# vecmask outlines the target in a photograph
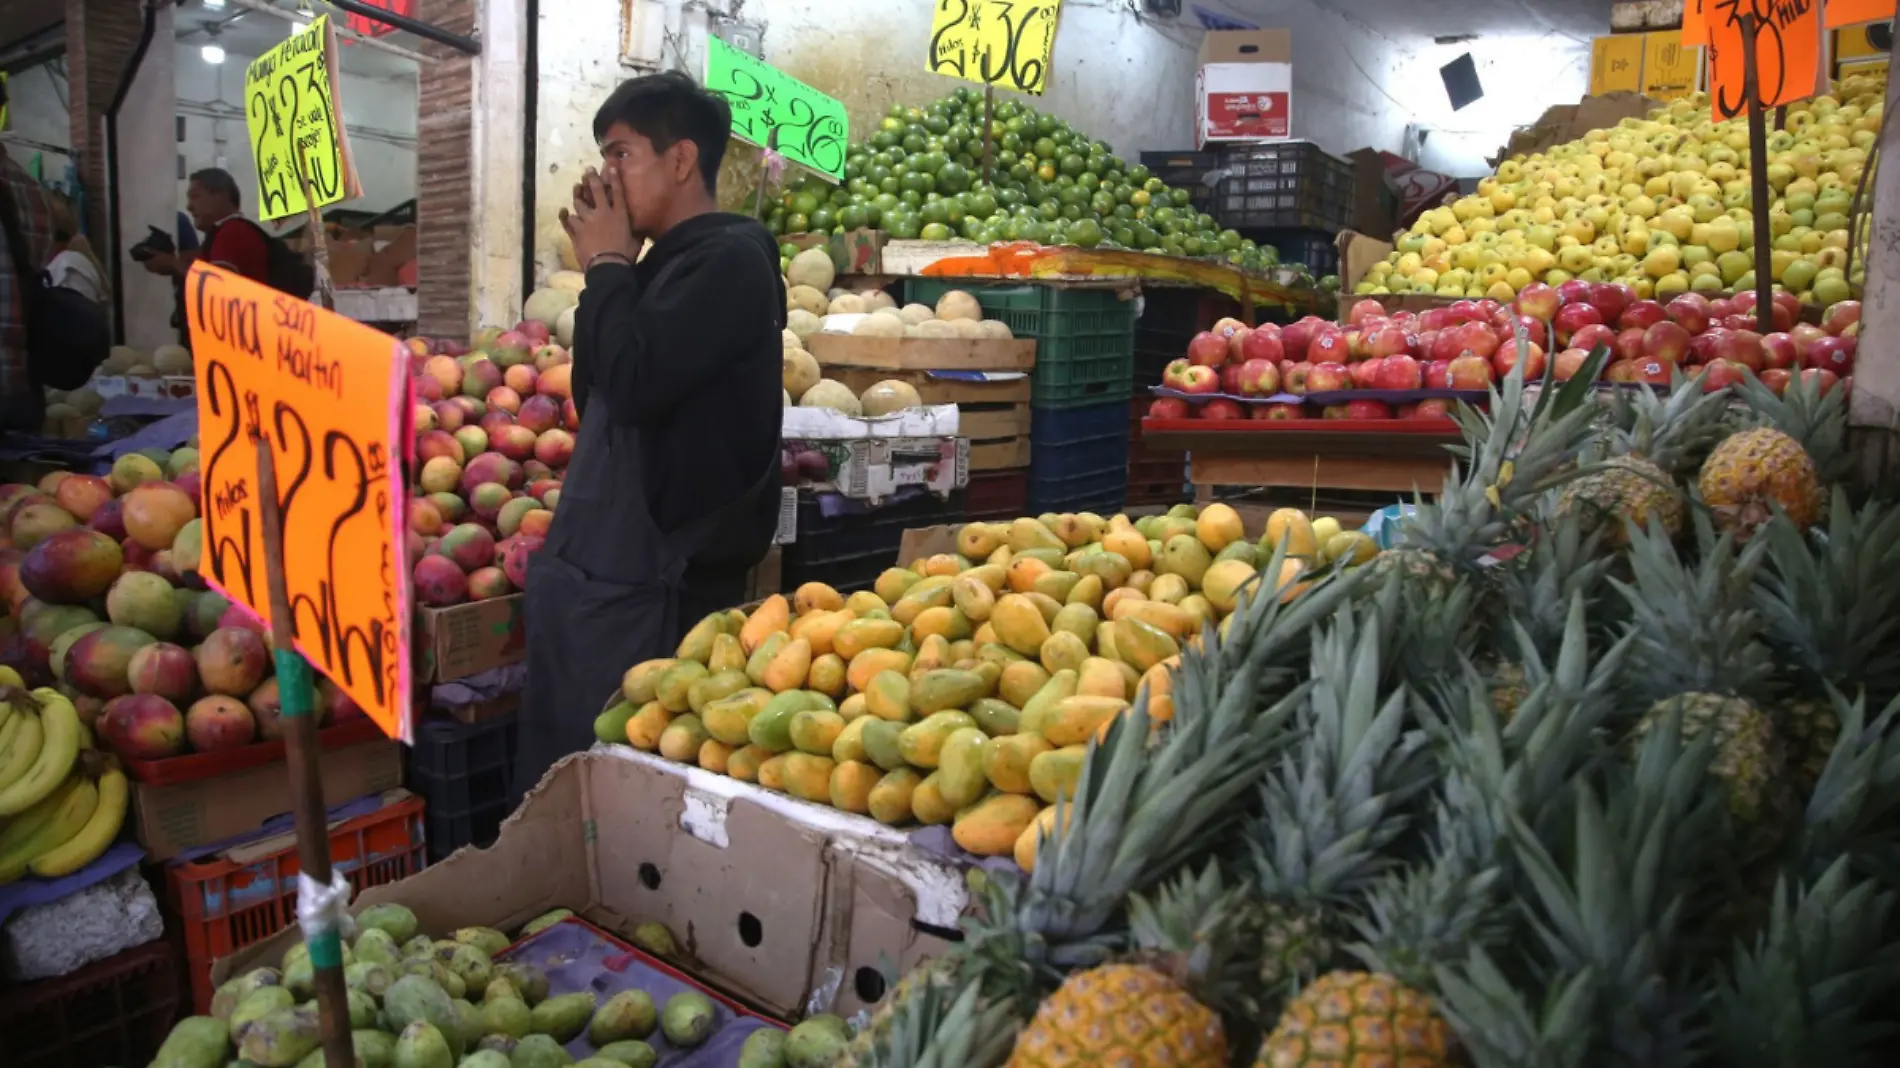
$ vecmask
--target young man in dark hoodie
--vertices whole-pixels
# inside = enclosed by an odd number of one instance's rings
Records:
[[[714,186],[732,125],[727,102],[679,73],[633,79],[619,87],[598,110],[592,127],[604,159],[599,171],[589,168],[561,216],[587,280],[575,317],[573,393],[582,423],[547,544],[532,564],[526,597],[528,661],[515,790],[530,790],[554,761],[593,744],[592,721],[633,663],[670,654],[684,631],[705,614],[744,603],[747,574],[770,546],[778,507],[782,337],[787,311],[776,242],[758,221],[717,211]]]

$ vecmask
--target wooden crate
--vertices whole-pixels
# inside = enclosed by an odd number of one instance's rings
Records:
[[[897,380],[913,385],[925,405],[957,404],[959,411],[959,436],[971,439],[969,469],[976,472],[1028,465],[1030,459],[1031,385],[1029,377],[999,382],[973,382],[936,378],[921,370],[895,371],[855,367],[829,368],[828,375],[859,394],[880,381]]]
[[[1027,371],[1035,365],[1036,342],[1021,340],[978,340],[875,337],[820,333],[807,338],[808,349],[820,366],[891,369],[940,370]]]

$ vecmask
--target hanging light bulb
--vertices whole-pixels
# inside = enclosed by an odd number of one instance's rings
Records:
[[[207,44],[201,47],[201,57],[206,64],[217,65],[222,64],[226,57],[224,49],[216,44]]]

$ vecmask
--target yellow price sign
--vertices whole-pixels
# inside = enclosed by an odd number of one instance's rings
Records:
[[[928,66],[932,72],[990,86],[1038,95],[1046,90],[1061,0],[937,0],[933,19]]]
[[[268,220],[301,214],[312,206],[320,208],[361,194],[334,88],[338,81],[335,40],[327,14],[251,62],[246,68],[244,94],[246,117],[258,183],[259,219]],[[302,183],[308,182],[311,203],[306,203]]]

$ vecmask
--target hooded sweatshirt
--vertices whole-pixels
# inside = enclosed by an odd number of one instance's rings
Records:
[[[662,531],[671,531],[733,502],[779,465],[782,407],[782,333],[787,319],[777,242],[758,221],[732,213],[710,213],[682,222],[661,236],[635,266],[604,262],[590,268],[575,318],[573,395],[584,421],[591,398],[601,396],[613,418],[639,433],[648,510]],[[748,523],[726,528],[694,557],[686,572],[686,583],[745,572],[759,561],[775,529],[779,503],[776,491],[763,494]]]

